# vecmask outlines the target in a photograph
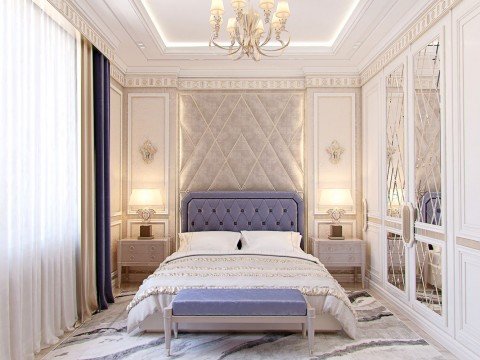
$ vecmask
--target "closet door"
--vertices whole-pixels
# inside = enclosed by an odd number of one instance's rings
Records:
[[[415,220],[414,224],[415,240],[411,256],[413,263],[409,270],[416,275],[412,278],[411,286],[412,290],[411,298],[417,310],[434,321],[441,322],[445,312],[444,305],[444,294],[446,255],[445,241],[446,237],[445,227],[444,188],[444,117],[444,76],[443,65],[444,43],[442,34],[433,34],[428,38],[418,42],[416,47],[412,47],[412,64],[413,68],[410,75],[410,89],[409,93],[413,106],[410,112],[409,125],[409,150],[413,156],[409,156],[410,184],[413,190],[409,194],[409,199],[415,209]]]
[[[406,123],[405,119],[406,111],[406,76],[407,66],[406,62],[397,62],[386,69],[385,74],[385,126],[385,181],[386,185],[385,194],[385,209],[384,213],[385,225],[384,249],[386,270],[385,275],[386,288],[400,298],[408,301],[408,261],[407,250],[403,240],[402,231],[401,211],[406,198],[407,185],[406,166]]]

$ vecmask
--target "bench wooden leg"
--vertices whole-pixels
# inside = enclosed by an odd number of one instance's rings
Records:
[[[167,356],[170,356],[171,340],[172,311],[172,307],[168,307],[164,309],[164,326],[165,342],[165,346],[167,354]]]
[[[173,325],[174,334],[174,338],[177,339],[178,337],[178,322],[174,322]]]
[[[309,352],[311,356],[313,353],[314,346],[315,326],[315,309],[309,306],[307,309],[307,318],[308,336],[308,340]]]
[[[306,323],[302,323],[302,337],[305,338],[306,338],[307,334],[307,328]]]

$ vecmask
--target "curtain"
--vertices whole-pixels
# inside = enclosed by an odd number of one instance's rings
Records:
[[[77,308],[79,321],[83,322],[90,318],[94,312],[98,309],[97,302],[96,275],[95,244],[95,171],[94,144],[94,127],[93,104],[93,69],[92,46],[88,40],[82,38],[81,45],[81,166],[81,240],[78,245],[77,258]]]
[[[108,59],[99,51],[93,47],[93,58],[94,128],[95,166],[95,183],[96,187],[95,196],[96,210],[95,214],[96,240],[96,277],[98,305],[99,309],[108,309],[108,303],[114,303],[111,281],[110,244],[110,165],[109,157],[110,147],[110,65]]]
[[[76,317],[75,248],[79,241],[79,140],[77,108],[77,54],[75,33],[65,30],[42,9],[29,0],[1,0],[0,5],[0,162],[1,166],[0,185],[0,201],[2,212],[0,219],[0,359],[33,359],[33,353],[58,341],[58,337],[75,325]]]

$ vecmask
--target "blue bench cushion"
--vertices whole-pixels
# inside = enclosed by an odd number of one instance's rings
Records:
[[[174,299],[172,303],[172,312],[174,316],[305,316],[307,311],[307,307],[305,299],[299,290],[291,289],[186,289],[180,291]]]

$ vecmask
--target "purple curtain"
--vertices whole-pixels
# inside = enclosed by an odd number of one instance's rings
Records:
[[[93,65],[94,121],[94,146],[95,150],[96,212],[96,272],[97,296],[99,309],[108,309],[108,303],[113,303],[114,299],[112,290],[111,281],[110,240],[110,176],[109,172],[110,156],[110,69],[109,60],[97,49],[93,48]]]

